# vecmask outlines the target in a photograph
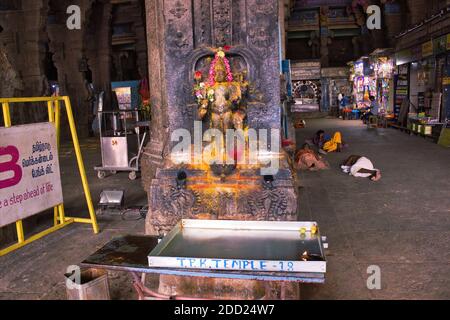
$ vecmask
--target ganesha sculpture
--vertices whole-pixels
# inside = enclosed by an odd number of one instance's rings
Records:
[[[195,77],[196,83],[194,88],[194,92],[198,105],[198,115],[201,120],[205,120],[209,114],[210,118],[210,129],[218,129],[224,133],[229,129],[243,130],[245,126],[245,122],[247,115],[244,100],[249,84],[245,82],[242,74],[234,76],[231,70],[230,62],[226,57],[225,51],[220,47],[210,65],[208,81],[204,81],[204,75],[199,71],[196,72]]]

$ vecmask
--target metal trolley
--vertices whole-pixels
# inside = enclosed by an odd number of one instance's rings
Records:
[[[119,172],[129,172],[129,180],[136,180],[137,174],[140,170],[140,160],[149,130],[150,121],[140,121],[143,117],[142,111],[136,110],[99,111],[98,115],[102,161],[102,165],[94,168],[98,173],[98,179],[104,179],[108,172],[112,174]]]

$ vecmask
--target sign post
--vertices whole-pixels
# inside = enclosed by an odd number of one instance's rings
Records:
[[[42,97],[38,98],[16,98],[0,99],[3,113],[5,127],[0,128],[0,227],[15,223],[17,232],[18,243],[0,251],[0,256],[5,255],[64,227],[73,223],[80,223],[91,224],[95,234],[99,233],[99,229],[88,183],[69,97]],[[78,166],[89,213],[89,218],[72,218],[65,215],[58,155],[61,127],[61,102],[63,102],[66,110]],[[37,103],[46,101],[48,110],[49,119],[48,123],[41,123],[19,126],[12,126],[10,114],[10,103]],[[27,239],[25,237],[22,220],[51,208],[54,208],[54,226]]]

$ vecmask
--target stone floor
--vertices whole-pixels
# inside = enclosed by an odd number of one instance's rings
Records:
[[[100,235],[94,235],[90,225],[72,225],[27,246],[5,257],[0,257],[0,299],[66,299],[66,294],[64,274],[68,266],[78,264],[116,236],[127,234],[144,234],[144,220],[139,220],[137,212],[131,212],[122,217],[120,213],[106,214],[98,214],[98,220],[101,231]],[[130,207],[147,205],[147,199],[140,180],[132,182],[128,179],[128,173],[122,173],[99,180],[93,168],[101,163],[101,158],[97,139],[82,141],[82,149],[94,204],[98,203],[101,190],[109,188],[125,189],[125,206]],[[66,211],[69,216],[79,216],[88,217],[86,204],[77,169],[73,148],[68,144],[62,146],[61,157],[61,171],[63,182],[63,189]],[[129,277],[120,273],[110,273],[111,295],[113,299],[136,299]]]
[[[306,129],[297,130],[297,142],[303,141],[321,128],[329,132],[340,130],[349,146],[343,153],[326,155],[332,170],[318,172],[301,172],[300,176],[303,187],[300,199],[300,218],[304,220],[314,220],[319,222],[322,233],[328,237],[330,248],[327,283],[320,286],[303,286],[303,299],[450,299],[450,151],[421,138],[390,129],[369,130],[358,121],[345,121],[334,119],[308,120]],[[353,154],[366,156],[382,171],[383,179],[376,183],[366,179],[358,179],[343,174],[339,169],[339,164],[348,156]],[[367,290],[368,267],[373,265],[379,266],[381,270],[381,290]]]
[[[328,237],[330,248],[328,258],[329,264],[326,285],[302,285],[302,299],[450,299],[450,209],[450,152],[426,140],[390,129],[368,130],[357,121],[345,121],[334,119],[307,120],[307,128],[296,131],[299,143],[321,128],[329,132],[337,130],[342,132],[349,148],[338,154],[331,154],[326,157],[332,166],[331,170],[320,172],[301,172],[300,219],[319,221],[322,233]],[[65,299],[64,274],[68,265],[77,264],[115,236],[125,234],[142,234],[144,230],[144,221],[133,221],[138,215],[128,215],[125,222],[121,216],[98,215],[102,234],[95,236],[89,226],[83,225],[70,226],[5,257],[0,258],[0,299]],[[92,169],[100,160],[96,140],[84,142],[82,146],[94,200],[97,201],[101,190],[111,185],[125,189],[127,205],[146,205],[146,195],[139,182],[129,182],[125,173],[99,181]],[[65,146],[62,153],[62,165],[66,210],[73,215],[85,212],[82,191],[75,169],[72,148]],[[340,172],[339,163],[351,154],[366,155],[383,171],[383,178],[378,184],[365,179],[352,178]],[[128,276],[118,273],[110,274],[112,299],[135,299]],[[381,267],[382,290],[369,290],[366,285],[368,276],[367,268],[373,265]]]

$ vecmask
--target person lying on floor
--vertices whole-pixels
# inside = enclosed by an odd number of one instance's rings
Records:
[[[350,174],[352,176],[357,177],[368,178],[373,181],[379,181],[381,178],[381,170],[375,169],[373,164],[368,158],[356,155],[353,155],[348,158],[344,162],[341,167],[344,173]]]
[[[336,132],[333,136],[326,134],[324,130],[319,130],[316,134],[312,139],[306,141],[306,143],[314,145],[319,148],[319,153],[326,154],[332,152],[341,152],[343,143],[342,139],[342,135],[340,132]]]
[[[318,170],[328,169],[330,164],[320,156],[313,150],[311,148],[306,142],[301,149],[296,152],[295,161],[297,165],[298,169],[303,170],[317,171]]]

